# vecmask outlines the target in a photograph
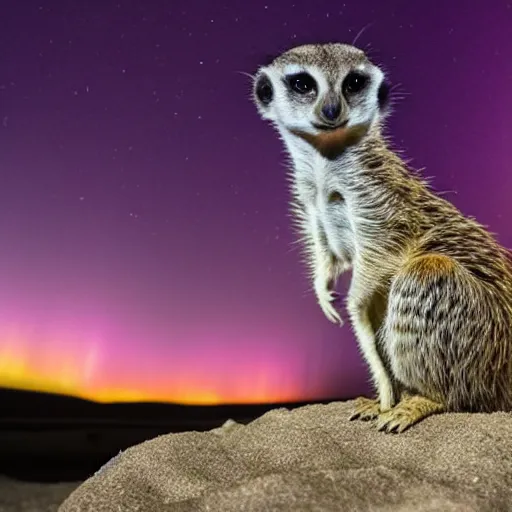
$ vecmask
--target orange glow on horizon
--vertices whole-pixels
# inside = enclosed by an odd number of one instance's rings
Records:
[[[84,349],[80,349],[80,345],[59,343],[45,340],[41,343],[29,343],[28,339],[17,335],[0,338],[0,387],[65,395],[103,403],[118,402],[153,402],[198,405],[276,403],[304,400],[302,386],[297,385],[298,377],[290,378],[290,369],[283,373],[283,362],[270,361],[266,364],[259,364],[260,368],[251,367],[251,374],[234,377],[217,373],[209,374],[196,366],[191,373],[178,373],[175,369],[187,366],[178,362],[163,377],[161,371],[153,375],[130,375],[130,371],[109,371],[109,361],[102,360],[100,344],[92,343]],[[208,362],[200,361],[205,368]],[[237,382],[232,382],[235,377]]]

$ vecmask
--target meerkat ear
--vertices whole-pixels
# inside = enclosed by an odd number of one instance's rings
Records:
[[[381,83],[379,87],[377,97],[378,95],[378,100],[379,108],[382,110],[386,109],[388,105],[389,101],[390,85],[388,80],[384,78]]]
[[[257,99],[261,106],[266,107],[272,102],[274,95],[274,89],[270,79],[265,73],[261,73],[257,78],[255,82],[254,88],[254,92]]]

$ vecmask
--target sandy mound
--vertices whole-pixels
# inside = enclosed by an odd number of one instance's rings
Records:
[[[377,431],[373,423],[347,421],[352,402],[305,406],[295,410],[275,409],[246,426],[230,423],[219,429],[204,433],[192,432],[162,436],[129,449],[113,460],[83,484],[61,505],[59,512],[94,512],[246,511],[435,511],[512,511],[512,414],[449,414],[431,417],[401,435],[385,434]]]

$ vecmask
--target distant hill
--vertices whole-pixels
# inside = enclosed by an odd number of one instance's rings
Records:
[[[230,419],[245,423],[276,407],[287,407],[291,408],[303,405],[303,403],[248,405],[230,405],[198,406],[158,403],[98,403],[70,396],[0,388],[0,427],[15,424],[37,424],[70,426],[71,424],[90,425],[113,424],[132,426],[167,425],[173,430],[196,428],[203,425],[207,428],[212,428]]]
[[[295,408],[303,403],[283,404],[202,406],[150,403],[123,403],[103,404],[63,395],[0,388],[0,473],[16,478],[38,481],[69,481],[87,478],[103,464],[120,451],[134,445],[167,433],[189,431],[204,431],[220,426],[229,418],[241,423],[247,423],[276,407]]]

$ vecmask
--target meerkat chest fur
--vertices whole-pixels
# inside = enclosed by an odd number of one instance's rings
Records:
[[[307,220],[301,226],[303,231],[313,230],[318,229],[332,254],[346,265],[360,267],[377,260],[381,269],[386,273],[385,261],[394,267],[395,257],[399,251],[395,251],[393,246],[396,241],[386,228],[389,224],[390,214],[397,218],[396,212],[390,212],[391,203],[386,203],[389,207],[383,207],[383,199],[389,199],[392,193],[387,194],[385,188],[371,180],[371,172],[368,168],[358,149],[348,149],[344,155],[332,161],[324,157],[311,147],[303,145],[301,141],[289,141],[288,147],[293,163],[292,192],[294,196],[294,206],[299,205],[298,218]],[[404,245],[398,244],[402,250]]]
[[[305,148],[300,151],[291,153],[294,161],[292,182],[293,206],[299,205],[299,213],[295,207],[297,218],[308,221],[302,222],[301,228],[309,236],[311,230],[318,230],[321,236],[332,255],[347,265],[351,265],[355,255],[356,241],[355,221],[350,191],[344,184],[342,165],[338,162],[330,161],[315,151],[309,151]]]

